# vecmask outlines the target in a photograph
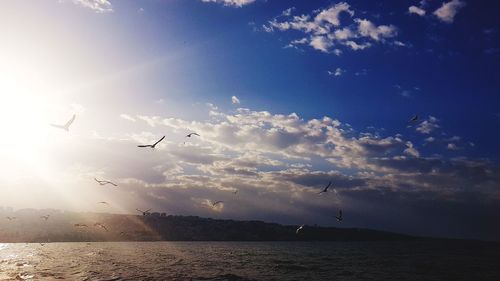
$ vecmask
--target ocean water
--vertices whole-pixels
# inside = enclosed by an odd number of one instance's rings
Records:
[[[403,280],[468,280],[472,281],[485,280],[500,280],[500,244],[475,242],[451,241],[426,241],[422,242],[120,242],[90,243],[0,244],[0,280],[213,280]]]

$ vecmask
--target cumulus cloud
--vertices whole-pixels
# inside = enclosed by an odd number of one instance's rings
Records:
[[[240,104],[240,100],[235,96],[232,96],[231,99],[232,104]]]
[[[439,123],[438,125],[439,120],[436,118],[432,116],[429,116],[428,118],[419,124],[416,128],[417,131],[423,134],[429,134],[440,127]]]
[[[419,157],[420,155],[420,154],[416,148],[414,148],[413,144],[411,142],[407,142],[406,144],[407,148],[403,151],[404,153],[415,157]]]
[[[340,76],[346,71],[339,67],[334,70],[336,71],[327,71],[327,73],[331,76]]]
[[[466,2],[459,0],[452,0],[452,1],[445,3],[439,8],[432,13],[440,20],[446,23],[453,23],[454,19],[456,15],[460,9],[466,6]]]
[[[263,25],[263,30],[267,32],[295,30],[304,33],[300,41],[292,40],[287,47],[292,47],[298,44],[304,44],[308,43],[313,49],[326,53],[333,53],[338,56],[343,52],[339,47],[346,47],[353,50],[362,50],[372,46],[372,42],[383,43],[389,39],[397,36],[397,28],[393,25],[377,25],[369,20],[358,18],[354,18],[355,12],[347,2],[340,2],[325,9],[321,9],[314,11],[310,14],[296,15],[292,15],[292,11],[288,10],[272,20],[268,21],[268,24]],[[347,24],[341,22],[341,15],[346,15],[351,24]]]
[[[411,14],[415,14],[419,16],[425,16],[426,12],[425,10],[419,7],[415,6],[410,6],[408,9],[409,13]]]
[[[113,12],[113,8],[111,2],[107,0],[72,0],[73,2],[74,3],[93,10],[98,13],[106,13]]]
[[[217,3],[222,4],[225,6],[238,7],[242,7],[246,5],[254,3],[257,0],[201,0],[202,2],[209,3]]]

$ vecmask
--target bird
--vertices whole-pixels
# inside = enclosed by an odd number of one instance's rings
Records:
[[[100,227],[107,231],[109,230],[107,228],[104,224],[97,222],[93,225],[96,227]]]
[[[303,224],[304,225],[300,225],[296,230],[296,234],[297,234],[303,229],[305,225]]]
[[[217,202],[212,203],[212,207],[214,207],[219,204],[223,203],[223,201],[215,201]]]
[[[73,114],[72,118],[69,120],[63,125],[53,124],[49,124],[52,126],[56,128],[62,129],[66,131],[69,131],[69,128],[72,123],[73,123],[76,118],[76,116],[77,115]]]
[[[45,220],[46,221],[49,219],[50,215],[46,215],[44,216],[40,216],[40,218]]]
[[[127,233],[123,231],[118,234],[121,236],[126,236],[127,234]]]
[[[148,213],[152,210],[150,209],[149,209],[145,211],[139,210],[141,209],[136,209],[137,211],[142,213],[144,217],[145,216],[150,214]]]
[[[74,227],[87,227],[89,226],[85,224],[81,224],[77,223],[78,224],[74,224]]]
[[[15,218],[17,217],[12,217],[8,216],[5,218],[9,220],[9,221],[17,219]]]
[[[338,222],[342,222],[343,218],[342,210],[340,209],[337,216],[334,217],[336,218]]]
[[[200,135],[194,132],[190,133],[185,136],[189,138],[192,137],[194,135],[199,136],[200,136]]]
[[[414,123],[418,121],[419,117],[417,114],[413,116],[409,121],[409,123]]]
[[[109,203],[105,201],[101,201],[97,203],[100,204],[109,205]]]
[[[328,189],[331,185],[331,180],[325,188],[324,186],[324,189],[317,194],[320,194],[325,193],[329,190]]]
[[[142,148],[145,147],[149,147],[153,149],[156,148],[154,147],[166,137],[164,135],[163,137],[153,144],[151,145],[139,145],[137,146]]]
[[[233,194],[237,194],[239,190],[237,188],[234,192],[233,190]]]
[[[95,178],[93,179],[101,185],[105,185],[110,184],[114,186],[118,186],[118,185],[110,181],[104,180],[99,180]]]
[[[46,244],[44,243],[38,243],[42,246],[44,246]]]

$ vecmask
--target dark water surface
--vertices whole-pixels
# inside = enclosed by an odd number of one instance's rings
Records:
[[[43,245],[37,244],[0,244],[0,280],[212,280],[407,280],[500,280],[500,244],[475,242],[451,241],[427,241],[423,242],[122,242],[100,243],[50,243]]]

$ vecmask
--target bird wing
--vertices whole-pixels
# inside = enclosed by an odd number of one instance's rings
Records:
[[[200,136],[200,135],[196,133],[192,133],[193,135]]]
[[[114,186],[116,186],[118,185],[110,181],[107,181],[108,183]]]
[[[326,192],[331,185],[332,182],[330,181],[328,185],[324,188],[325,192]]]
[[[137,145],[137,146],[142,148],[145,147],[151,147],[151,145]]]
[[[165,138],[165,136],[163,136],[163,137],[153,144],[153,146],[155,146]]]
[[[146,213],[150,211],[152,210],[150,209],[149,209],[144,212]]]
[[[64,128],[69,128],[69,126],[73,123],[76,118],[76,116],[74,113],[72,117],[64,126]]]
[[[48,124],[51,126],[61,129],[65,129],[65,127],[61,125],[55,124]]]
[[[143,213],[145,212],[141,210],[136,208],[136,210],[142,213]]]

